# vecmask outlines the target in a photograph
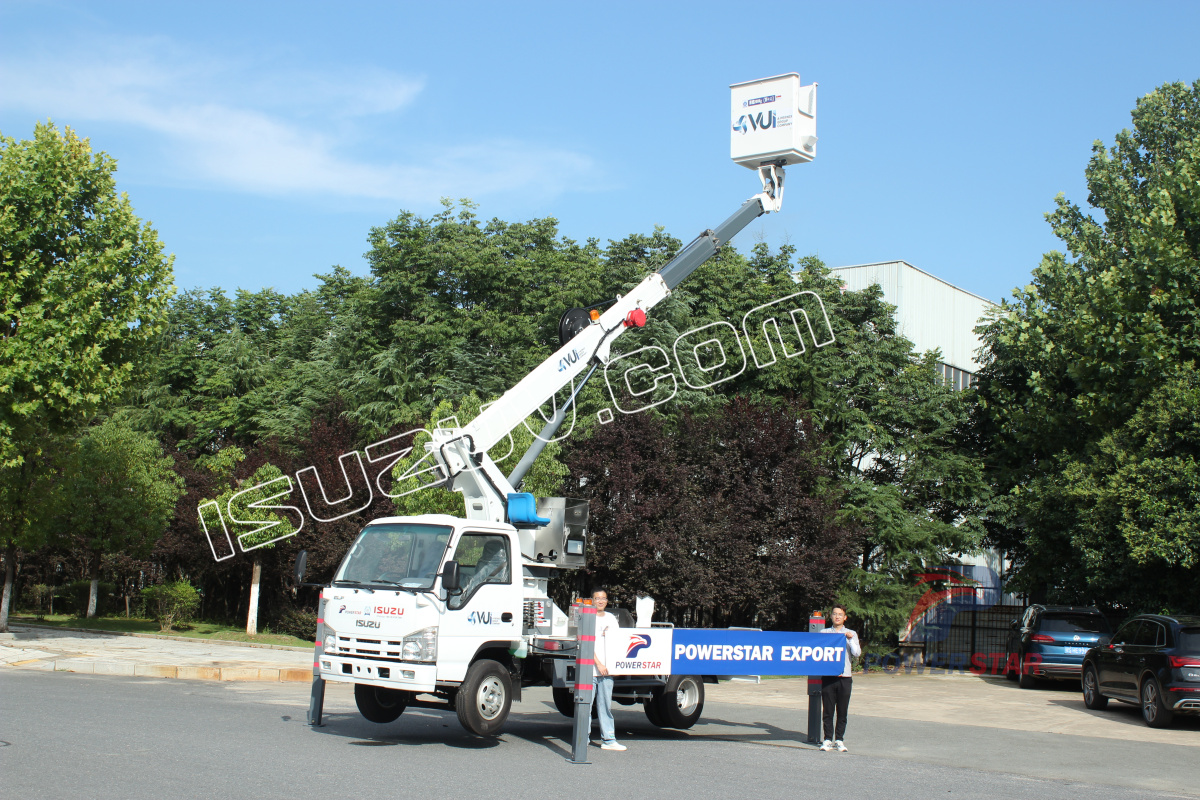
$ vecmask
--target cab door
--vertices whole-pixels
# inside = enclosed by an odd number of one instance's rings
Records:
[[[459,563],[461,591],[448,597],[439,635],[438,680],[462,681],[472,659],[481,647],[488,643],[497,643],[507,648],[517,646],[521,637],[522,587],[516,555],[519,551],[512,535],[505,532],[467,530],[462,534],[451,558]]]

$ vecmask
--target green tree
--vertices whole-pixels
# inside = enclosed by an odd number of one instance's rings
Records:
[[[278,540],[292,535],[299,529],[291,520],[272,511],[251,507],[257,503],[273,504],[271,499],[292,485],[290,479],[277,467],[269,463],[261,465],[248,479],[238,481],[214,499],[220,514],[228,513],[229,519],[252,520],[262,524],[254,532],[238,536],[241,550],[248,552],[251,560],[251,572],[246,629],[248,635],[257,635],[260,590],[264,552],[274,548]],[[228,479],[236,464],[245,459],[244,455],[237,447],[227,447],[206,461],[206,467],[219,476]],[[222,524],[212,506],[201,503],[209,530],[222,531]]]
[[[183,494],[183,481],[173,470],[173,459],[164,455],[158,442],[152,436],[134,431],[120,419],[110,419],[85,431],[66,461],[63,478],[58,487],[58,505],[62,510],[66,536],[79,542],[86,554],[91,585],[86,616],[95,617],[102,558],[107,553],[121,553],[137,557],[148,556],[173,514],[176,500]]]
[[[1053,599],[1153,607],[1188,603],[1194,596],[1195,567],[1184,538],[1167,534],[1158,523],[1177,525],[1184,505],[1191,503],[1185,464],[1196,452],[1187,436],[1172,442],[1170,472],[1153,481],[1143,470],[1165,451],[1156,433],[1187,422],[1190,378],[1179,367],[1200,359],[1200,313],[1196,303],[1200,276],[1200,84],[1165,84],[1139,100],[1132,114],[1133,129],[1120,132],[1112,149],[1096,141],[1086,172],[1089,203],[1103,215],[1099,221],[1060,195],[1048,219],[1070,254],[1047,253],[1028,284],[982,330],[989,360],[981,376],[978,433],[998,495],[989,513],[989,536],[1022,562],[1017,586]],[[1139,586],[1148,573],[1133,566],[1160,563],[1163,558],[1191,571],[1191,578],[1158,583],[1157,589],[1172,585],[1181,593],[1148,597]],[[1184,393],[1173,400],[1160,392],[1171,384]],[[1117,497],[1115,480],[1132,480]]]
[[[0,309],[3,315],[0,339],[0,484],[20,493],[41,479],[20,466],[38,459],[50,437],[70,434],[97,412],[120,398],[148,344],[160,329],[172,287],[171,258],[165,257],[154,229],[136,216],[126,195],[115,192],[115,160],[101,152],[93,153],[88,140],[48,123],[36,126],[33,140],[18,141],[0,135]],[[38,544],[37,508],[28,508],[0,517],[0,544],[4,549],[6,610],[18,546],[25,549]],[[6,629],[7,617],[0,609],[0,630]]]

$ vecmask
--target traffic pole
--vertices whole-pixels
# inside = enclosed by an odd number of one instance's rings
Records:
[[[319,601],[319,605],[313,667],[313,678],[311,690],[309,713],[309,724],[314,727],[322,726],[323,704],[325,689],[325,682],[320,675],[320,660],[323,653],[325,599],[323,595]]]
[[[590,600],[582,600],[579,609],[579,619],[577,653],[575,668],[574,707],[571,764],[589,764],[587,753],[590,736],[591,720],[591,708],[595,692],[594,679],[594,662],[596,619],[596,612]]]
[[[822,676],[808,676],[808,735],[806,741],[811,744],[820,744],[821,740],[822,706]],[[824,618],[821,611],[815,611],[809,616],[808,633],[819,633],[826,627]]]

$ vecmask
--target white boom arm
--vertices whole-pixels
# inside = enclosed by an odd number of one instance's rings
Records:
[[[433,439],[427,446],[452,489],[464,494],[467,518],[505,522],[508,495],[516,491],[486,452],[589,367],[608,364],[613,343],[627,328],[645,322],[629,322],[632,311],[648,312],[695,269],[719,250],[720,246],[756,217],[778,208],[782,193],[783,168],[772,164],[764,174],[764,192],[754,196],[715,230],[706,230],[659,271],[648,276],[628,294],[619,298],[603,313],[468,424],[460,428],[442,428],[432,431]]]

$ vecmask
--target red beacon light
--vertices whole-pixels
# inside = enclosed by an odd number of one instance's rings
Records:
[[[639,308],[635,308],[629,312],[623,323],[625,327],[644,327],[647,319],[645,311]]]

